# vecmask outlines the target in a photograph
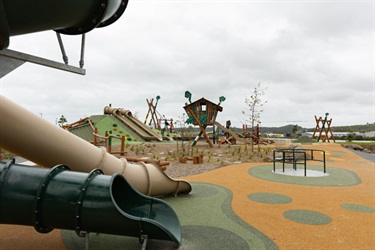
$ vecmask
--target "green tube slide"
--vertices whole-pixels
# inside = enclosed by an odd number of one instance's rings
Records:
[[[78,236],[82,236],[86,233],[92,232],[137,237],[141,238],[146,235],[151,239],[155,239],[173,241],[178,247],[181,243],[181,229],[179,220],[173,209],[166,203],[159,199],[146,196],[135,190],[121,174],[115,174],[111,176],[103,175],[100,170],[93,170],[90,174],[70,171],[65,165],[58,165],[51,169],[15,164],[13,159],[7,162],[0,162],[0,224],[12,224],[33,226],[39,233],[47,233],[56,228],[60,229],[75,230]]]
[[[0,50],[9,47],[9,37],[12,36],[49,30],[55,30],[60,33],[73,35],[86,33],[97,27],[103,27],[111,24],[121,17],[127,6],[128,0],[38,0],[0,0]]]

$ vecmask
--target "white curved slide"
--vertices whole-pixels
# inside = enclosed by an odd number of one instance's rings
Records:
[[[123,175],[135,189],[142,193],[150,196],[175,195],[182,193],[186,194],[190,192],[192,188],[190,184],[183,180],[175,180],[166,175],[156,164],[134,163],[128,163],[125,158],[119,159],[112,155],[107,153],[104,148],[99,148],[59,127],[52,124],[2,96],[0,96],[0,147],[45,167],[52,167],[58,164],[64,164],[70,167],[73,171],[88,172],[96,168],[101,169],[105,174],[110,175],[115,173],[119,173]]]

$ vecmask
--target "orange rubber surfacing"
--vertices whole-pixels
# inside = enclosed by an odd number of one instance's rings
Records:
[[[346,186],[310,186],[306,185],[275,182],[264,180],[249,174],[249,169],[271,164],[267,163],[261,164],[257,163],[233,165],[202,174],[185,178],[192,182],[203,182],[208,185],[210,183],[224,187],[232,192],[231,209],[244,222],[258,230],[275,243],[279,249],[375,249],[375,226],[375,183],[375,172],[374,163],[365,160],[339,145],[331,144],[317,144],[305,146],[311,148],[321,149],[327,152],[327,165],[356,173],[360,180],[356,185]],[[61,230],[54,230],[50,233],[44,234],[37,233],[33,227],[8,225],[0,225],[0,248],[5,250],[12,249],[67,249],[61,238]],[[318,222],[321,214],[330,218],[319,224],[308,224],[300,220],[293,220],[284,214],[292,214],[297,211],[294,216],[301,214],[307,216],[313,215],[308,222],[313,221],[315,214]],[[195,249],[199,248],[196,244],[208,236],[203,234],[193,234],[198,238],[190,241],[182,236],[182,249],[189,249],[190,242]],[[183,208],[190,211],[198,205],[193,202],[189,202],[189,195],[178,198],[174,197],[170,200],[180,199],[188,204]],[[202,203],[206,199],[204,193],[194,193],[200,190],[194,190],[194,184],[192,194]],[[212,216],[213,212],[223,209],[219,206],[208,209],[211,213],[206,216]],[[181,221],[192,222],[182,213],[178,215]],[[216,188],[206,190],[214,193],[205,194],[211,196],[216,195]],[[84,247],[84,238],[78,238]],[[274,204],[266,199],[273,197]],[[135,249],[141,248],[137,243]],[[95,244],[89,246],[95,249]],[[131,241],[138,241],[134,237]],[[105,238],[104,234],[99,236]],[[284,198],[285,202],[281,202]]]
[[[375,249],[375,212],[363,213],[346,210],[340,205],[348,203],[375,208],[374,163],[365,160],[338,145],[319,145],[308,145],[309,148],[322,149],[329,153],[333,150],[337,156],[338,151],[342,161],[338,161],[333,157],[328,156],[329,164],[334,167],[353,171],[358,175],[362,182],[353,186],[309,186],[272,182],[249,175],[248,170],[260,164],[243,164],[235,165],[187,178],[190,181],[208,182],[223,186],[231,190],[233,194],[232,209],[240,218],[263,233],[275,242],[280,249],[304,249],[308,248],[315,249]],[[319,213],[332,219],[331,223],[320,225],[311,225],[296,222],[287,218],[284,213],[294,210],[304,210]],[[291,198],[292,202],[284,204],[267,204],[251,200],[247,197],[252,194],[264,192],[283,195]]]

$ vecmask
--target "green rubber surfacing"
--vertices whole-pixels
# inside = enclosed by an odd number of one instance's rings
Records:
[[[288,197],[289,196],[273,193],[255,193],[248,195],[248,198],[253,201],[268,204],[283,204],[290,203],[292,200],[292,198]]]
[[[327,167],[328,176],[318,177],[304,177],[283,175],[277,174],[273,172],[273,165],[263,165],[249,168],[248,173],[252,176],[265,180],[274,182],[292,184],[311,186],[352,186],[360,184],[362,181],[355,172],[339,168]],[[323,172],[323,166],[312,166],[308,166],[308,169],[312,170],[321,171]]]
[[[375,211],[375,209],[372,207],[362,205],[358,204],[341,204],[340,206],[345,209],[350,211],[364,213],[374,213]]]
[[[328,216],[318,212],[309,210],[289,210],[285,212],[284,211],[284,216],[288,219],[301,224],[316,225],[323,225],[328,224],[332,222],[332,219]]]
[[[180,221],[182,233],[182,243],[180,249],[192,249],[196,250],[207,249],[261,249],[278,249],[275,243],[268,237],[238,217],[233,211],[231,206],[232,198],[232,192],[224,187],[208,183],[192,182],[193,190],[190,194],[185,196],[169,197],[163,198],[177,214]],[[90,249],[140,249],[140,244],[136,237],[117,236],[91,233],[90,236]],[[62,230],[62,238],[67,249],[72,250],[76,250],[85,249],[85,238],[78,237],[74,231]],[[177,249],[172,242],[148,239],[147,249],[166,250]]]

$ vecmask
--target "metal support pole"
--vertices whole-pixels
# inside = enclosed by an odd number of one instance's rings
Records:
[[[84,58],[85,42],[85,34],[86,33],[82,34],[81,47],[81,54],[79,64],[81,69],[82,67],[83,69],[84,63]]]
[[[326,173],[326,162],[325,151],[323,151],[323,155],[324,167],[324,173]]]
[[[58,40],[61,52],[62,52],[62,57],[65,64],[68,65],[68,58],[66,54],[62,40],[60,33],[57,33],[56,31],[56,33]]]
[[[86,233],[85,236],[85,249],[88,250],[89,250],[89,233]]]
[[[142,244],[142,248],[140,249],[145,250],[146,250],[148,237],[147,235],[142,235],[141,238]]]
[[[306,152],[302,152],[304,153],[304,174],[305,178],[307,174],[307,169],[306,156]]]
[[[322,131],[323,131],[325,127],[325,123],[327,122],[327,117],[329,114],[330,113],[325,113],[325,118],[322,124],[321,132]],[[317,140],[319,143],[321,133],[320,133],[318,138]],[[325,139],[322,139],[323,142],[325,142]],[[325,136],[327,136],[326,134]]]
[[[112,138],[113,136],[112,131],[109,131],[108,138],[108,153],[111,153],[112,151]]]

